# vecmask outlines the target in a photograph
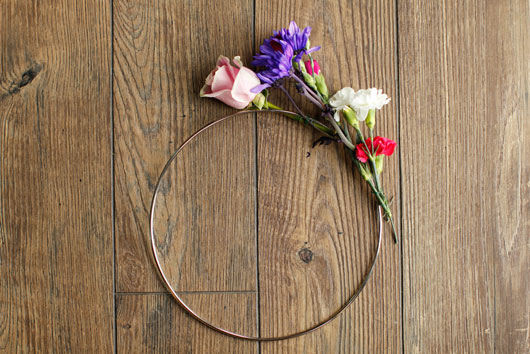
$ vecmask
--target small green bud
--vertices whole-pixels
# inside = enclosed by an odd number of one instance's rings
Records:
[[[342,111],[345,119],[348,123],[349,124],[357,130],[359,129],[359,123],[354,110],[349,107],[345,107]]]
[[[305,49],[306,50],[310,49],[310,41],[308,37],[306,44]]]
[[[369,109],[367,117],[365,121],[369,129],[373,129],[375,125],[375,109]]]
[[[304,80],[308,86],[315,90],[317,90],[317,86],[315,84],[315,80],[310,74],[306,72],[302,72],[302,73]]]
[[[300,67],[299,62],[295,61],[293,57],[292,64],[295,69],[295,70],[299,70],[304,71],[303,65],[301,66]]]
[[[364,180],[369,181],[372,179],[372,175],[369,168],[366,164],[362,163],[360,163],[359,166],[360,173]]]
[[[300,71],[303,73],[307,73],[306,65],[305,64],[303,65],[298,66],[300,67]]]
[[[318,90],[324,99],[327,101],[329,97],[329,93],[325,80],[324,75],[321,73],[315,77],[316,85]]]
[[[383,170],[383,159],[384,155],[380,155],[375,157],[375,162],[376,170],[378,174],[381,174]]]
[[[262,109],[266,102],[266,97],[264,94],[260,93],[258,93],[255,97],[252,102],[254,106],[258,108],[260,110]]]

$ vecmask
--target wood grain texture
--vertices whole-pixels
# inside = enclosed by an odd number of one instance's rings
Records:
[[[498,146],[483,170],[485,181],[485,207],[488,212],[482,214],[487,226],[486,233],[493,236],[488,246],[493,252],[492,259],[495,268],[493,296],[495,300],[494,327],[494,347],[496,353],[530,353],[530,166],[530,41],[530,3],[526,1],[498,1],[487,3],[485,15],[486,19],[485,47],[486,51],[486,122],[485,137],[491,146]]]
[[[199,98],[199,91],[207,75],[215,66],[215,60],[221,54],[232,57],[238,54],[248,58],[251,50],[252,9],[251,2],[201,1],[192,3],[161,0],[132,3],[125,1],[114,1],[115,134],[116,148],[116,233],[117,287],[120,292],[162,290],[149,253],[148,238],[149,210],[155,183],[166,161],[181,142],[207,123],[233,110],[215,100]],[[166,265],[176,267],[171,273],[179,275],[175,284],[180,291],[213,290],[218,291],[255,290],[255,187],[253,122],[250,118],[227,123],[224,138],[212,134],[187,150],[181,173],[170,175],[168,180],[175,183],[165,185],[162,192],[172,197],[166,198],[169,221],[161,226],[166,228],[159,241],[163,253],[177,258],[166,258]],[[228,166],[237,173],[217,186],[216,173]],[[178,191],[186,188],[189,204],[179,205]],[[231,26],[223,25],[228,17]],[[230,204],[223,204],[231,195]]]
[[[529,208],[529,160],[527,156],[529,147],[528,106],[529,70],[528,44],[529,16],[528,2],[520,1],[433,2],[399,1],[400,98],[403,184],[404,334],[405,352],[500,353],[527,353],[529,349],[528,329],[530,305]]]
[[[111,353],[113,349],[112,240],[110,147],[110,10],[108,2],[79,1],[74,4],[67,1],[7,1],[0,2],[0,276],[0,353]]]
[[[200,134],[181,151],[162,178],[154,211],[155,237],[159,259],[167,277],[173,288],[178,291],[256,291],[255,226],[255,185],[254,180],[249,181],[249,171],[253,172],[255,159],[253,138],[236,142],[241,151],[233,151],[234,138],[242,134],[241,128],[248,128],[254,121],[253,114],[236,117],[216,125]],[[253,129],[246,133],[253,137]]]
[[[318,138],[310,129],[282,118],[258,117],[258,221],[260,312],[260,333],[267,336],[291,333],[309,327],[328,317],[344,303],[355,290],[368,266],[376,240],[375,206],[366,188],[341,148],[332,145],[311,149],[312,142]],[[381,87],[392,97],[396,96],[395,85],[394,6],[387,2],[282,2],[256,3],[256,42],[259,43],[275,29],[288,26],[290,20],[296,20],[300,26],[312,25],[311,45],[322,45],[323,49],[315,54],[332,92],[346,85],[356,88]],[[399,246],[393,246],[388,228],[386,229],[381,257],[370,283],[350,309],[333,323],[313,334],[287,341],[261,344],[261,353],[392,353],[400,351],[400,299]],[[396,107],[394,102],[380,114],[377,130],[381,135],[397,139]],[[387,159],[385,175],[386,190],[399,201],[397,159]],[[285,106],[288,102],[277,95],[270,99]],[[394,211],[399,221],[399,207]]]
[[[4,1],[0,3],[0,353],[430,353],[530,353],[530,344],[530,76],[530,3],[526,0],[421,1],[417,0],[377,1],[169,1]],[[370,282],[353,306],[333,323],[310,335],[287,341],[259,344],[230,338],[211,331],[186,315],[164,291],[149,255],[148,213],[155,182],[168,157],[189,134],[233,109],[197,95],[217,56],[241,56],[246,64],[263,39],[292,20],[313,27],[312,45],[323,45],[316,55],[332,92],[344,86],[383,88],[394,100],[378,115],[377,132],[398,141],[399,151],[385,162],[384,187],[396,199],[393,208],[398,226],[403,226],[401,247],[394,246],[386,227],[382,252]],[[375,241],[375,216],[369,192],[339,147],[329,146],[310,147],[319,134],[278,115],[236,118],[207,133],[185,152],[186,158],[175,165],[162,186],[156,244],[172,282],[193,309],[214,323],[244,334],[278,335],[306,328],[329,316],[355,289],[368,264]],[[287,108],[288,102],[275,93],[270,99]],[[111,137],[115,148],[114,167],[111,163]],[[117,243],[113,259],[113,220]],[[115,196],[115,221],[112,210],[112,192]],[[117,275],[113,285],[113,260]]]
[[[117,296],[117,328],[118,334],[117,353],[202,353],[223,354],[227,353],[242,354],[248,354],[257,353],[258,344],[254,342],[238,340],[212,331],[191,318],[179,307],[170,296],[157,294],[135,295],[128,294]],[[216,309],[208,316],[209,320],[225,327],[248,333],[255,334],[256,328],[255,302],[256,298],[255,294],[192,294],[186,296],[185,301],[194,307]],[[217,311],[216,303],[223,303],[229,305],[226,310]],[[238,322],[238,313],[245,313],[248,321]],[[232,308],[236,309],[237,313],[232,313]]]

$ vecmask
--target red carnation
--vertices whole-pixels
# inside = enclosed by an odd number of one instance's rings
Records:
[[[358,160],[364,163],[368,162],[368,154],[365,147],[367,146],[370,152],[375,150],[375,156],[384,155],[388,156],[392,155],[396,146],[397,145],[395,141],[382,137],[378,136],[374,138],[374,146],[372,149],[372,143],[370,137],[365,140],[366,146],[363,142],[356,145],[356,156]]]

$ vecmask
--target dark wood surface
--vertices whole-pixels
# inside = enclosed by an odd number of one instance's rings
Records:
[[[530,353],[530,109],[530,4],[526,1],[302,1],[109,1],[87,2],[5,0],[0,7],[0,353]],[[398,152],[385,162],[384,187],[395,200],[393,206],[401,241],[395,246],[386,227],[380,257],[370,282],[355,303],[332,324],[307,336],[282,342],[258,343],[232,339],[209,330],[185,314],[170,297],[158,277],[149,252],[149,207],[158,175],[171,153],[194,131],[234,109],[197,95],[218,55],[241,56],[246,65],[263,39],[292,20],[313,27],[312,44],[324,47],[316,55],[332,92],[344,86],[383,88],[393,99],[378,116],[377,132],[398,141]],[[235,118],[205,133],[183,151],[163,182],[156,217],[157,246],[172,285],[196,312],[212,323],[248,335],[279,335],[309,327],[333,313],[357,287],[375,247],[375,211],[368,191],[338,146],[310,146],[319,137],[308,128],[273,114]],[[270,99],[285,107],[288,103],[275,93]]]
[[[38,1],[2,1],[0,5],[0,159],[0,351],[4,353],[22,353],[112,352],[114,315],[113,300],[113,265],[111,151],[111,128],[110,74],[111,44],[110,5],[103,1],[94,6],[90,1],[80,1],[75,4],[65,1],[44,2]]]

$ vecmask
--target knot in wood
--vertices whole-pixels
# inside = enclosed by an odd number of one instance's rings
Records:
[[[313,253],[310,249],[306,248],[302,248],[298,253],[298,254],[300,258],[303,262],[308,263],[312,261],[313,257]]]

